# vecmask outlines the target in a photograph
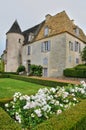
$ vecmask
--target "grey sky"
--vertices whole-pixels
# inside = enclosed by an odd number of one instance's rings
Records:
[[[74,19],[75,23],[84,30],[85,34],[86,32],[86,1],[84,0],[83,2],[80,0],[0,0],[0,56],[5,48],[5,44],[6,36],[5,34],[9,29],[12,25],[16,18],[22,30],[23,31],[33,26],[34,26],[39,23],[43,20],[45,19],[45,15],[48,14],[54,15],[64,10],[65,10],[67,14],[68,14],[71,19]]]

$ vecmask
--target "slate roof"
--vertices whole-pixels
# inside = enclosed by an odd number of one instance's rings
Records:
[[[83,41],[86,42],[86,37],[83,31],[78,26],[79,30],[79,34],[81,35],[77,36],[74,30],[74,28],[76,28],[77,27],[68,16],[65,11],[63,11],[53,16],[49,16],[51,17],[49,19],[45,21],[45,23],[41,29],[38,35],[35,40],[39,40],[45,38],[44,35],[44,29],[47,25],[49,28],[49,33],[48,38],[50,36],[57,35],[61,33],[67,32]]]
[[[16,19],[15,21],[9,30],[6,34],[11,33],[17,33],[21,34],[21,32],[22,34],[21,29]]]
[[[33,27],[28,29],[28,30],[23,31],[22,34],[23,34],[25,39],[24,43],[27,44],[28,40],[28,37],[30,33],[33,33],[34,37],[35,40],[35,38],[39,32],[44,23],[44,21],[39,24]]]

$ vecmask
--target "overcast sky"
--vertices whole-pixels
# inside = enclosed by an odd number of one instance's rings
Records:
[[[85,0],[81,1],[83,0],[0,0],[0,56],[5,48],[6,34],[6,33],[10,28],[15,20],[17,19],[18,22],[22,30],[22,31],[26,30],[31,27],[36,25],[37,24],[38,24],[45,19],[45,15],[48,14],[54,15],[64,10],[65,10],[68,15],[69,15],[70,19],[74,19],[75,23],[76,24],[83,29],[86,34],[86,2]]]

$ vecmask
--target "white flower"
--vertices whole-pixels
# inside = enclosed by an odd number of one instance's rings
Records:
[[[40,117],[42,116],[41,110],[39,109],[37,109],[33,111],[38,115],[36,116]]]
[[[57,101],[56,100],[55,105],[59,105],[59,101]]]
[[[15,102],[18,100],[14,97],[13,100]]]
[[[9,107],[9,104],[7,103],[6,102],[5,107]]]
[[[48,104],[44,106],[43,105],[42,110],[45,111],[49,112],[51,110],[51,106],[49,106]]]
[[[76,98],[73,98],[74,101],[76,101]]]
[[[21,115],[20,117],[19,113],[16,112],[15,115],[16,113],[15,117],[18,122],[21,123]]]
[[[58,111],[57,109],[57,115],[61,114],[62,112],[63,111],[59,109]]]
[[[69,102],[67,98],[66,100],[63,101],[66,103],[68,103]]]
[[[67,104],[63,107],[68,108],[70,106]]]
[[[85,90],[82,89],[81,92],[83,95],[85,92]]]
[[[75,96],[75,94],[73,93],[70,95]]]
[[[63,104],[60,104],[61,107],[63,107]]]
[[[75,90],[74,89],[70,89],[70,92],[74,92]]]
[[[34,119],[35,116],[32,112],[31,117],[33,117]]]
[[[54,93],[56,92],[56,89],[55,88],[51,88],[50,91]]]
[[[68,97],[69,93],[67,92],[63,92],[62,98],[63,97],[64,98]]]

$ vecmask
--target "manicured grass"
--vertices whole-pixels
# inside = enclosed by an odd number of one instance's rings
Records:
[[[8,78],[1,78],[0,81],[0,98],[11,98],[15,92],[21,92],[21,93],[29,95],[34,94],[36,93],[38,89],[46,87],[44,86],[32,83],[21,81]]]

